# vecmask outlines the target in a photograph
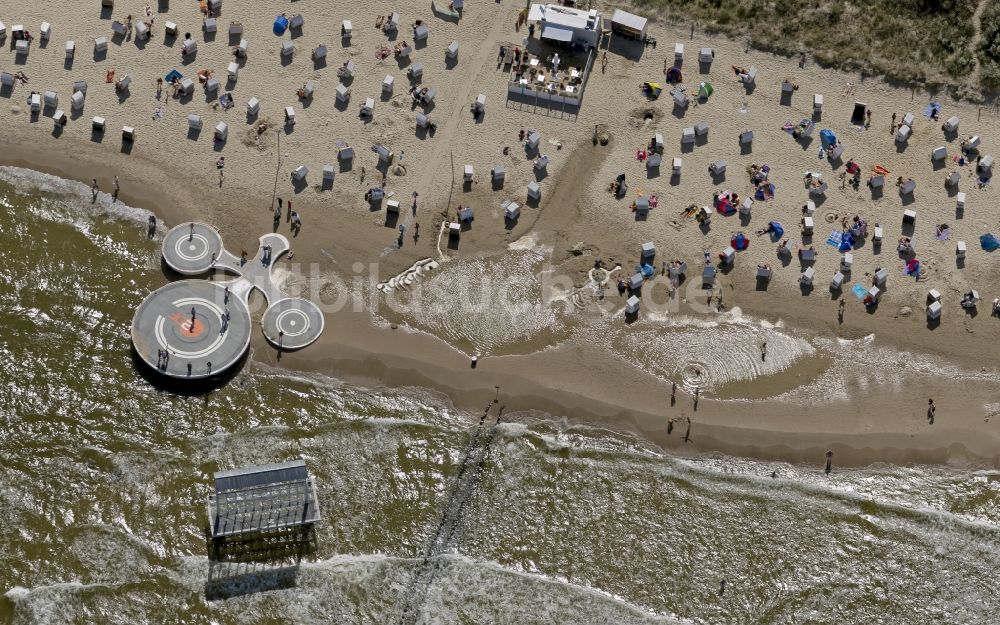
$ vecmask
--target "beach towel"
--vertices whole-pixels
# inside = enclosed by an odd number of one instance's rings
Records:
[[[923,113],[924,117],[929,119],[935,116],[940,114],[941,108],[940,104],[937,102],[932,102],[928,104]]]
[[[826,242],[828,244],[839,249],[843,238],[843,232],[837,229],[833,229],[830,234]]]
[[[842,239],[838,247],[839,251],[844,252],[850,251],[853,247],[854,243],[854,239],[852,235],[848,232],[842,234]]]
[[[166,75],[166,80],[168,84],[175,79],[179,80],[183,78],[183,76],[180,72],[174,69]]]
[[[980,240],[982,248],[987,251],[990,252],[997,250],[1000,246],[1000,240],[998,240],[996,236],[991,233],[988,233],[980,236]]]
[[[755,199],[765,201],[774,198],[775,185],[771,183],[763,184],[759,185],[755,192]]]
[[[868,292],[867,288],[863,284],[859,283],[855,283],[852,288],[851,291],[859,300],[863,300]]]
[[[877,175],[887,175],[891,173],[888,169],[881,165],[875,165],[872,169],[873,173]]]
[[[938,240],[944,241],[950,239],[950,228],[945,228],[939,233],[934,237]]]
[[[827,129],[823,129],[820,131],[820,135],[822,146],[828,148],[837,144],[837,140],[835,134],[831,130]]]
[[[904,268],[903,275],[908,276],[920,273],[920,263],[916,258],[911,258],[906,264]]]
[[[725,215],[730,215],[736,212],[736,209],[731,202],[727,199],[720,196],[718,205],[717,210],[720,214]]]

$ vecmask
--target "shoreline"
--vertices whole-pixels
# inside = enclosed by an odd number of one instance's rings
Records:
[[[677,406],[669,406],[670,386],[664,380],[600,347],[564,342],[529,354],[486,356],[472,370],[467,356],[440,338],[418,331],[375,327],[368,313],[344,312],[326,316],[326,332],[316,344],[300,352],[283,354],[280,363],[259,332],[252,336],[252,357],[260,362],[380,386],[421,386],[445,393],[459,409],[479,410],[500,385],[507,411],[540,411],[575,422],[597,424],[634,431],[673,453],[720,453],[764,459],[780,459],[822,466],[827,448],[834,451],[834,466],[876,463],[963,463],[1000,468],[1000,430],[984,423],[983,406],[995,397],[984,384],[968,389],[943,378],[914,392],[906,388],[856,389],[851,401],[809,405],[780,400],[701,400],[695,412],[691,396],[679,394]],[[121,177],[123,203],[153,211],[163,223],[174,225],[190,220],[206,220],[219,228],[230,249],[252,248],[270,220],[270,198],[259,195],[258,181],[245,172],[227,176],[224,188],[215,186],[214,171],[193,177],[191,165],[176,160],[176,146],[159,153],[144,146],[127,156],[81,138],[32,135],[31,125],[18,124],[1,140],[0,164],[22,167],[89,184],[96,175],[107,190],[114,175]],[[914,332],[924,318],[920,310],[900,323],[852,312],[844,327],[834,321],[835,308],[824,295],[794,300],[775,314],[773,294],[731,290],[731,283],[751,269],[746,260],[727,281],[726,302],[762,319],[781,319],[798,328],[834,338],[875,333],[877,341],[938,356],[972,367],[985,339],[970,330],[937,334]],[[374,250],[393,239],[391,229],[371,229],[378,216],[363,214],[316,226],[345,196],[340,186],[333,197],[288,195],[307,216],[308,227],[293,242],[297,262],[320,262],[325,270],[347,274],[340,262],[373,257]],[[591,202],[593,190],[572,183],[553,161],[553,193],[531,221],[531,230],[553,238],[554,250],[598,222],[575,205]],[[562,154],[581,153],[587,178],[604,179],[608,170],[619,165],[610,152],[589,151],[589,125],[585,121],[555,124],[550,136],[572,133]],[[431,252],[415,244],[379,259],[383,278]],[[607,239],[606,250],[626,249],[645,234],[630,225]],[[460,123],[465,104],[458,98],[451,114],[441,111],[441,143]],[[520,229],[499,242],[470,236],[480,254],[497,254],[505,242],[530,232]],[[598,85],[593,85],[581,112],[581,120],[602,112]],[[422,197],[441,194],[447,183],[430,175],[419,183]],[[667,419],[692,419],[692,444],[682,443],[684,424],[667,436]],[[276,162],[280,174],[284,156],[265,152],[251,168],[269,172]],[[936,424],[929,427],[922,410],[929,395],[941,406]],[[429,208],[421,216],[432,221],[424,228],[430,239],[442,217]],[[628,146],[633,137],[618,129],[611,146]],[[414,178],[422,175],[419,156],[406,161]],[[713,45],[738,47],[738,43],[705,36]],[[715,79],[721,82],[727,61],[719,60]],[[785,385],[798,373],[786,370],[780,373]],[[658,26],[658,34],[665,38],[677,29]],[[648,132],[644,125],[632,124],[636,137]],[[496,12],[512,12],[514,7],[497,5]],[[560,212],[560,198],[573,205]]]

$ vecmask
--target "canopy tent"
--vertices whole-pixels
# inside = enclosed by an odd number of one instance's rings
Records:
[[[563,43],[570,43],[573,39],[573,30],[553,25],[546,25],[543,30],[541,36],[542,38]]]
[[[678,83],[682,81],[682,74],[680,68],[675,66],[668,69],[666,76],[666,81],[673,83]]]
[[[273,30],[274,34],[280,36],[284,34],[288,27],[289,23],[288,18],[283,15],[278,15],[275,19],[273,26]]]
[[[822,129],[820,132],[820,136],[823,147],[829,148],[831,146],[836,145],[837,141],[836,137],[832,131],[828,129]]]
[[[698,98],[702,99],[706,99],[711,96],[714,90],[711,84],[706,82],[702,82],[699,86],[698,94]]]

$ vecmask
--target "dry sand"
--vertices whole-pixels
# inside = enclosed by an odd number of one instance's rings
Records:
[[[551,260],[579,284],[596,257],[634,265],[641,241],[655,241],[661,259],[684,258],[698,274],[703,249],[719,253],[737,230],[750,234],[751,246],[719,280],[726,306],[832,337],[856,338],[875,333],[876,341],[974,369],[996,369],[989,347],[1000,323],[988,314],[1000,258],[979,249],[978,235],[1000,228],[991,212],[992,189],[976,189],[968,172],[950,162],[959,145],[921,115],[929,96],[743,49],[740,43],[653,25],[651,32],[661,43],[634,60],[611,50],[607,71],[591,76],[579,115],[505,102],[506,76],[495,68],[498,43],[521,41],[513,26],[520,2],[469,3],[459,23],[436,18],[428,6],[301,1],[286,5],[254,1],[225,3],[214,40],[206,40],[196,2],[174,2],[166,13],[153,2],[154,38],[145,44],[113,40],[105,60],[93,60],[93,38],[112,35],[96,1],[72,4],[48,2],[2,6],[0,21],[25,24],[34,34],[44,19],[52,23],[53,37],[44,47],[37,37],[23,65],[15,60],[9,36],[0,58],[3,71],[24,70],[31,81],[0,97],[1,163],[28,167],[87,182],[98,176],[104,191],[119,174],[124,202],[154,210],[170,224],[201,218],[220,228],[230,248],[251,248],[270,223],[273,197],[292,198],[305,226],[293,243],[296,263],[349,278],[354,263],[378,263],[382,280],[424,257],[438,257],[436,235],[444,211],[461,203],[476,206],[476,222],[448,262],[497,253],[530,231],[554,251]],[[666,435],[667,417],[695,420],[690,448],[820,461],[827,446],[838,450],[838,461],[916,460],[1000,463],[997,424],[986,412],[998,389],[988,382],[937,380],[913,389],[894,385],[851,390],[854,400],[806,405],[772,399],[749,402],[703,399],[696,413],[688,396],[669,406],[669,383],[597,346],[569,341],[554,347],[528,342],[529,354],[488,357],[471,371],[467,356],[427,333],[374,325],[370,314],[330,314],[326,334],[315,347],[282,357],[281,364],[381,384],[430,386],[447,392],[459,406],[477,406],[501,384],[509,411],[535,409],[639,430],[665,445],[678,445],[680,434]],[[873,315],[845,289],[846,313],[842,323],[827,287],[840,255],[823,241],[841,217],[857,214],[884,225],[886,242],[878,256],[868,241],[855,252],[853,281],[867,282],[877,265],[889,269],[889,290]],[[423,83],[439,90],[430,116],[439,129],[432,138],[415,132],[405,72],[392,57],[378,62],[374,51],[389,40],[374,25],[376,15],[402,12],[399,39],[410,41],[410,23],[421,18],[431,27],[428,43],[411,57],[425,66]],[[772,244],[752,232],[776,218],[796,243],[806,170],[821,171],[831,187],[816,213],[816,282],[811,294],[799,290],[799,262],[782,267]],[[228,23],[240,20],[251,47],[232,92],[237,106],[231,110],[213,109],[199,85],[190,101],[156,96],[156,80],[175,67],[187,76],[211,67],[223,85],[231,51]],[[707,234],[677,214],[688,204],[710,205],[713,189],[751,193],[748,164],[768,163],[776,199],[755,204],[750,222],[715,214]],[[819,128],[832,128],[865,173],[877,163],[892,171],[883,199],[873,200],[866,187],[841,189],[836,169],[817,158]],[[638,92],[642,80],[660,80],[674,40],[685,42],[684,84],[691,93],[702,79],[713,82],[715,95],[681,114],[673,112],[668,94],[650,103]],[[387,187],[405,208],[400,221],[411,226],[402,249],[396,249],[396,225],[364,203],[360,171],[378,182],[373,142],[389,145],[406,175],[388,174]],[[519,128],[537,128],[551,159],[539,208],[527,208],[513,231],[504,230],[500,201],[521,199],[534,173],[516,135]],[[903,263],[894,252],[904,206],[892,182],[897,175],[917,180],[915,248],[928,273],[920,282],[901,276]],[[56,90],[67,113],[74,80],[90,83],[84,111],[57,134],[49,114],[31,119],[24,104],[30,91]],[[990,152],[999,121],[989,113],[942,99],[941,119],[961,116],[960,136],[983,135],[982,153]],[[293,61],[283,64],[272,22],[277,11],[305,16]],[[766,397],[815,378],[817,366],[802,364],[756,384],[753,397]],[[811,115],[813,93],[825,95],[825,107],[812,143],[804,148],[780,127]],[[650,179],[634,154],[656,131],[665,135],[664,174]],[[320,190],[321,168],[336,163],[335,140],[348,141],[358,152],[352,170],[338,171],[331,190]],[[261,146],[247,143],[246,101],[253,95],[261,100],[261,118],[276,122]],[[335,107],[336,67],[349,58],[358,63],[349,106]],[[164,42],[163,23],[170,20],[200,44],[195,60],[181,63],[180,40]],[[899,152],[889,131],[890,115],[916,114],[914,136]],[[680,129],[703,120],[711,124],[708,143],[681,154]],[[661,202],[646,221],[636,222],[627,204],[639,191],[658,194]],[[944,316],[938,328],[927,327],[924,311],[928,287],[944,293]],[[958,168],[968,203],[961,219],[942,180]],[[871,129],[858,131],[848,122],[855,100],[866,101],[875,113]],[[759,67],[758,87],[749,95],[734,77],[730,64]],[[977,288],[984,298],[977,317],[964,314],[957,301],[968,288]],[[144,2],[118,1],[112,17],[143,19]],[[614,200],[605,188],[621,172],[632,184],[626,201]],[[767,291],[754,290],[756,264],[769,263],[776,271]],[[133,77],[127,98],[104,81],[109,69]],[[717,49],[709,74],[700,75],[695,56],[702,45]],[[490,189],[489,169],[503,163],[509,171],[504,191]],[[713,184],[706,171],[711,160],[728,161],[726,182]],[[309,185],[296,191],[288,173],[302,163],[310,168]],[[478,92],[487,95],[487,113],[479,124],[467,110]],[[799,85],[789,105],[779,103],[780,82],[787,76]],[[929,152],[942,143],[949,147],[948,166],[935,170]],[[741,156],[736,137],[745,128],[756,132],[752,152]],[[92,115],[105,116],[109,128],[99,142],[89,132]],[[376,98],[374,119],[366,124],[356,114],[365,97]],[[315,67],[309,52],[322,42],[330,47],[326,67]],[[137,127],[137,142],[125,152],[119,137],[123,124]],[[459,180],[464,163],[474,164],[479,181],[466,190]],[[594,124],[604,124],[612,139],[608,146],[591,145]],[[220,120],[230,124],[228,142],[213,146],[212,129]],[[303,104],[294,92],[308,80],[317,81],[314,99]],[[193,112],[205,118],[201,135],[189,136],[186,117]],[[444,49],[454,39],[461,45],[457,64],[446,68]],[[967,240],[970,252],[964,268],[956,266],[955,241]],[[928,395],[940,405],[937,424],[929,426],[924,413]],[[385,74],[396,77],[395,95],[385,102],[379,95]],[[343,18],[355,23],[350,47],[342,47],[339,32]],[[683,172],[677,185],[669,179],[669,160],[682,155]],[[280,127],[285,105],[299,113],[293,130]],[[77,41],[76,60],[64,65],[64,41]],[[935,241],[934,226],[950,223],[951,241]],[[265,362],[277,359],[259,340],[254,355]],[[225,181],[220,185],[215,163],[226,156]],[[416,217],[407,211],[413,191],[420,193]],[[565,252],[580,242],[587,251],[578,257]],[[415,221],[422,223],[420,240],[410,238]],[[636,330],[657,323],[641,315]]]

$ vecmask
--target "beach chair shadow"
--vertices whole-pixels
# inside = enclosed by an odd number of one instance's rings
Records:
[[[533,168],[535,178],[536,182],[540,182],[544,180],[544,179],[548,177],[548,173],[547,168],[540,168],[542,169]]]
[[[71,70],[73,67],[75,56],[71,57],[68,57],[64,59],[64,70]]]
[[[906,150],[909,142],[894,141],[897,154],[903,154]]]
[[[751,221],[751,215],[749,214],[740,213],[739,216],[740,223],[743,228],[749,225]]]
[[[201,129],[197,128],[189,127],[187,137],[189,140],[196,141],[199,139],[201,133]]]
[[[445,56],[445,69],[450,70],[454,69],[458,63],[458,56],[453,57],[449,57]]]
[[[167,34],[165,33],[163,37],[163,45],[168,48],[173,48],[175,44],[177,39],[177,35],[171,34]]]
[[[100,14],[100,19],[106,20],[110,20],[112,16],[113,12],[113,7],[106,6],[102,6]]]
[[[812,120],[816,123],[818,123],[822,121],[822,111],[814,111],[812,115]]]
[[[319,188],[320,191],[327,191],[332,190],[334,183],[334,179],[324,177],[321,184]]]
[[[0,86],[0,97],[7,98],[11,98],[13,91],[13,86],[9,85]]]
[[[403,56],[405,55],[401,55],[396,57],[397,65],[401,70],[411,64],[411,60],[409,55]]]
[[[91,129],[91,142],[99,144],[103,142],[104,132],[96,129]]]
[[[776,255],[780,262],[782,267],[787,267],[791,264],[792,258],[791,254],[787,253],[782,253],[778,252]]]
[[[453,251],[457,251],[459,247],[459,237],[455,236],[448,236],[447,248]]]
[[[526,205],[532,208],[537,208],[540,204],[540,200],[537,198],[528,197],[525,202]]]
[[[110,43],[120,47],[127,37],[123,34],[115,32],[110,39]]]
[[[830,294],[830,300],[835,301],[839,299],[843,294],[843,286],[835,287],[831,286],[829,290]]]
[[[126,88],[127,89],[116,90],[116,94],[119,104],[123,104],[130,96],[130,90]]]
[[[943,131],[944,139],[948,142],[954,141],[958,138],[959,134],[958,129],[950,131],[946,130]]]
[[[710,221],[708,222],[704,222],[699,224],[699,229],[702,233],[707,235],[711,230],[711,223]]]
[[[70,114],[70,120],[76,120],[83,116],[83,109],[75,109],[71,107]]]
[[[689,107],[680,105],[675,103],[672,108],[672,114],[675,118],[680,119],[684,118]]]
[[[144,50],[147,46],[149,42],[149,39],[145,39],[137,37],[132,41],[138,50]]]
[[[38,45],[39,49],[45,49],[47,48],[49,44],[49,40],[39,38],[38,41]]]
[[[767,291],[770,281],[768,277],[757,276],[756,281],[756,285],[755,290],[759,292],[763,292]]]
[[[752,95],[756,89],[756,82],[745,83],[745,81],[744,86],[746,95]]]
[[[134,141],[128,141],[123,139],[121,143],[120,152],[123,154],[130,155],[134,148]]]
[[[712,61],[699,61],[699,74],[705,75],[710,73],[712,64]]]
[[[325,55],[317,59],[313,59],[313,65],[314,71],[318,71],[327,67],[327,59]]]
[[[903,206],[907,206],[913,204],[915,201],[915,197],[913,192],[905,194],[900,194],[901,201]]]
[[[17,54],[14,61],[15,65],[21,66],[26,65],[27,61],[27,55]]]
[[[63,126],[59,124],[53,124],[53,128],[51,133],[54,138],[58,138],[62,135],[63,131]]]
[[[491,182],[491,186],[493,191],[499,191],[504,188],[505,178],[496,179],[494,178]]]
[[[956,256],[956,267],[959,269],[964,269],[966,265],[966,261],[965,257],[961,256]]]
[[[217,37],[217,31],[210,32],[203,29],[203,41],[206,43],[211,43],[215,41]]]
[[[339,161],[338,168],[340,173],[348,172],[353,169],[353,159],[345,159]]]
[[[293,179],[292,184],[293,190],[295,194],[299,194],[307,188],[308,188],[308,181],[304,178],[300,179]]]
[[[169,0],[158,0],[158,12],[164,13],[169,11]]]
[[[504,217],[504,226],[507,231],[511,231],[517,226],[518,220],[517,218]]]
[[[391,212],[387,211],[385,220],[384,225],[387,228],[396,229],[399,219],[399,214],[395,212]]]
[[[800,280],[799,285],[800,291],[802,296],[808,296],[812,293],[814,289],[814,285],[811,283],[805,283]]]
[[[296,27],[288,29],[290,39],[297,39],[303,36],[303,26],[296,26]]]
[[[230,47],[234,47],[238,46],[240,42],[243,37],[243,33],[232,33],[231,31],[228,35],[228,44]]]
[[[750,143],[740,143],[740,155],[747,155],[751,154],[753,150],[753,146],[752,142]]]
[[[717,185],[725,182],[726,178],[726,172],[724,171],[720,173],[709,172],[713,184]]]
[[[680,144],[681,154],[687,154],[693,152],[695,147],[695,143],[687,143],[682,141]]]
[[[280,55],[280,62],[282,67],[286,67],[290,65],[293,61],[294,54],[287,55]]]
[[[933,171],[938,171],[945,168],[947,164],[947,159],[932,159],[932,165]]]
[[[792,100],[792,93],[783,91],[782,92],[779,98],[779,104],[782,106],[791,106]]]

